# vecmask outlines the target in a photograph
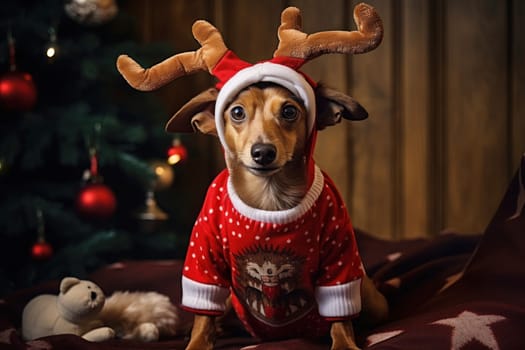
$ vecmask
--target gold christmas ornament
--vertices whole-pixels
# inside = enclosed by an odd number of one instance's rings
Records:
[[[146,195],[145,205],[138,211],[136,217],[141,220],[150,221],[162,221],[168,219],[168,214],[161,209],[158,205],[155,199],[154,192],[151,190],[149,190]]]
[[[149,162],[149,164],[156,176],[156,178],[153,183],[153,190],[157,191],[162,190],[169,188],[172,184],[174,180],[175,175],[172,167],[164,161],[156,160]]]

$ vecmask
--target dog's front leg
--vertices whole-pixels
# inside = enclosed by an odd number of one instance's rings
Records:
[[[195,315],[190,340],[185,350],[212,350],[214,346],[216,334],[215,321],[215,317],[211,316],[203,315]]]
[[[359,350],[355,342],[355,337],[353,329],[351,320],[346,321],[338,321],[332,323],[330,332],[332,343],[331,350]]]

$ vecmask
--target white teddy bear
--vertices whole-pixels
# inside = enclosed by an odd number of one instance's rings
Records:
[[[173,336],[188,332],[190,324],[181,321],[178,310],[170,301],[168,297],[156,292],[138,292],[118,291],[106,298],[100,287],[90,281],[82,280],[72,277],[66,277],[60,282],[60,295],[41,295],[34,298],[28,303],[24,309],[22,317],[22,334],[25,340],[31,340],[41,337],[59,334],[73,334],[78,335],[89,341],[103,341],[116,337],[124,339],[133,339],[147,342],[156,341],[162,336]]]
[[[31,340],[46,336],[60,334],[73,334],[78,335],[89,341],[99,342],[113,338],[115,334],[114,329],[107,327],[103,327],[98,317],[105,303],[105,297],[100,287],[90,281],[82,280],[72,277],[66,277],[61,282],[59,295],[41,295],[34,298],[28,303],[24,309],[22,317],[22,334],[25,340]]]

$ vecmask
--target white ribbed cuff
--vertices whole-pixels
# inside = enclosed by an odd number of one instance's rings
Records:
[[[207,311],[225,311],[226,307],[226,301],[230,293],[229,288],[222,287],[214,285],[200,283],[183,276],[182,277],[182,305],[191,309]]]
[[[319,314],[324,317],[346,317],[354,315],[361,311],[361,299],[360,295],[361,279],[358,279],[345,284],[333,286],[320,286],[316,287],[315,294],[319,309]]]

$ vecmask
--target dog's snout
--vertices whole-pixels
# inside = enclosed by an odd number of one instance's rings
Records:
[[[93,291],[92,291],[90,295],[91,300],[94,301],[97,297],[97,293]]]
[[[255,143],[251,148],[251,154],[252,158],[257,164],[265,166],[271,164],[275,160],[277,152],[276,148],[273,144],[265,143]]]

